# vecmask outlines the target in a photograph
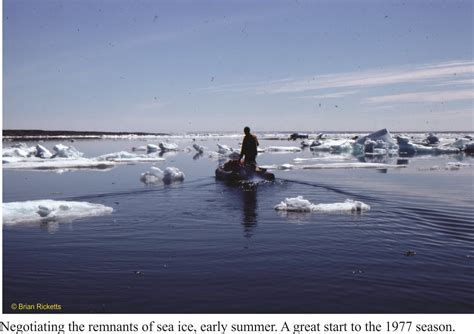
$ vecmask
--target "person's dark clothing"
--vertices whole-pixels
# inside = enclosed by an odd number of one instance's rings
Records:
[[[256,164],[257,148],[259,144],[259,143],[255,135],[249,134],[245,136],[243,140],[240,156],[240,160],[244,155],[245,157],[245,163],[248,164]]]

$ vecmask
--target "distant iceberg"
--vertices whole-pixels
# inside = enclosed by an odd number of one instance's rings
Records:
[[[287,198],[273,208],[278,211],[299,212],[322,212],[326,213],[335,212],[360,212],[370,210],[370,206],[364,203],[359,201],[355,201],[348,199],[342,203],[318,204],[314,204],[300,196],[293,198]]]
[[[54,221],[65,222],[87,217],[106,215],[113,212],[113,208],[98,204],[86,202],[62,201],[57,201],[56,200],[39,200],[19,202],[15,202],[3,203],[3,223],[7,225],[22,223],[29,223]]]

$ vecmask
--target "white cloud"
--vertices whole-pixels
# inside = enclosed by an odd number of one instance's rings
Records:
[[[474,100],[474,90],[450,90],[448,91],[434,91],[420,92],[389,95],[370,97],[365,99],[365,102],[372,103],[395,103],[393,102],[402,103],[445,102],[455,101],[462,100]]]
[[[326,89],[349,88],[382,87],[386,85],[428,82],[432,84],[441,83],[447,80],[452,81],[454,76],[463,80],[470,78],[474,75],[474,62],[470,61],[451,61],[451,62],[423,64],[414,66],[408,66],[389,69],[377,69],[362,71],[332,74],[318,75],[309,77],[293,78],[286,78],[263,82],[244,83],[224,85],[205,88],[204,90],[212,93],[223,92],[234,92],[260,94],[269,94],[298,93]]]
[[[349,95],[353,95],[359,92],[358,90],[353,90],[349,91],[344,91],[332,93],[317,95],[313,95],[296,97],[299,99],[322,99],[339,98],[344,97]]]

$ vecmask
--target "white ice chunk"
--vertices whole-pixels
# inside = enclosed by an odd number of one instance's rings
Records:
[[[323,156],[316,157],[310,158],[296,158],[292,160],[296,163],[301,163],[305,161],[327,161],[325,160],[331,161],[350,160],[351,158],[350,156],[338,155],[327,155]]]
[[[177,144],[171,143],[162,142],[158,144],[162,152],[175,151],[179,150],[179,148]]]
[[[392,148],[397,146],[397,143],[393,138],[390,133],[387,129],[382,129],[362,137],[358,139],[356,143],[360,145],[364,145],[365,141],[368,139],[375,141],[381,140],[381,141],[386,143],[389,144],[389,147]]]
[[[20,223],[30,223],[48,221],[70,221],[81,218],[88,217],[106,215],[112,213],[113,209],[104,205],[85,202],[64,201],[46,200],[34,200],[36,201],[15,202],[3,203],[3,223],[8,225]]]
[[[26,158],[29,156],[29,152],[21,148],[9,147],[11,148],[7,148],[3,149],[2,157],[13,157]]]
[[[124,151],[112,153],[107,154],[97,157],[97,160],[104,161],[124,162],[128,163],[141,162],[153,162],[164,161],[164,158],[151,155],[143,155],[131,153]]]
[[[47,149],[43,146],[39,144],[37,144],[36,147],[36,157],[42,158],[44,159],[48,159],[52,157],[52,153]]]
[[[232,153],[234,150],[231,148],[229,146],[217,143],[218,149],[218,153],[226,155]]]
[[[163,182],[166,184],[170,184],[170,183],[183,181],[185,176],[184,173],[177,168],[175,167],[166,167],[164,171]]]
[[[318,142],[317,141],[318,145],[314,145],[310,147],[311,151],[325,151],[333,153],[338,153],[347,152],[352,150],[353,142],[352,140],[344,139],[329,139],[331,140],[326,140],[322,142]]]
[[[159,152],[160,150],[160,148],[156,145],[152,144],[148,144],[147,147],[147,153]]]
[[[184,173],[175,167],[168,167],[163,171],[156,167],[152,167],[150,171],[141,174],[140,181],[148,185],[151,184],[161,184],[159,183],[170,184],[176,182],[180,182],[184,181],[184,177],[185,177]]]
[[[299,147],[285,146],[270,146],[265,149],[266,152],[300,152],[303,150]]]
[[[395,165],[380,163],[355,162],[357,163],[333,163],[323,164],[305,165],[301,165],[300,168],[305,169],[347,169],[356,168],[379,169],[400,168],[404,168],[408,166],[404,165]]]
[[[274,209],[279,211],[300,212],[360,212],[370,210],[370,206],[364,203],[359,201],[355,201],[348,199],[342,203],[318,204],[314,204],[300,196],[293,198],[287,198],[283,201],[274,207]]]
[[[63,158],[81,158],[83,155],[83,153],[78,151],[78,150],[71,146],[67,146],[60,144],[53,146],[53,149],[55,153],[52,157],[53,158],[58,158],[56,157]]]
[[[76,159],[67,159],[63,158],[53,159],[29,158],[28,159],[8,158],[3,158],[3,169],[12,169],[35,170],[52,170],[75,169],[108,169],[113,168],[116,164],[110,161],[100,161],[93,159],[80,158]]]

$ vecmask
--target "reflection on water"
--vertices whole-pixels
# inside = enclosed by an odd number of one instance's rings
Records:
[[[257,216],[258,218],[257,209],[257,187],[251,187],[253,188],[243,189],[242,190],[243,214],[242,223],[244,227],[244,233],[245,237],[250,238],[252,235],[257,223]]]

